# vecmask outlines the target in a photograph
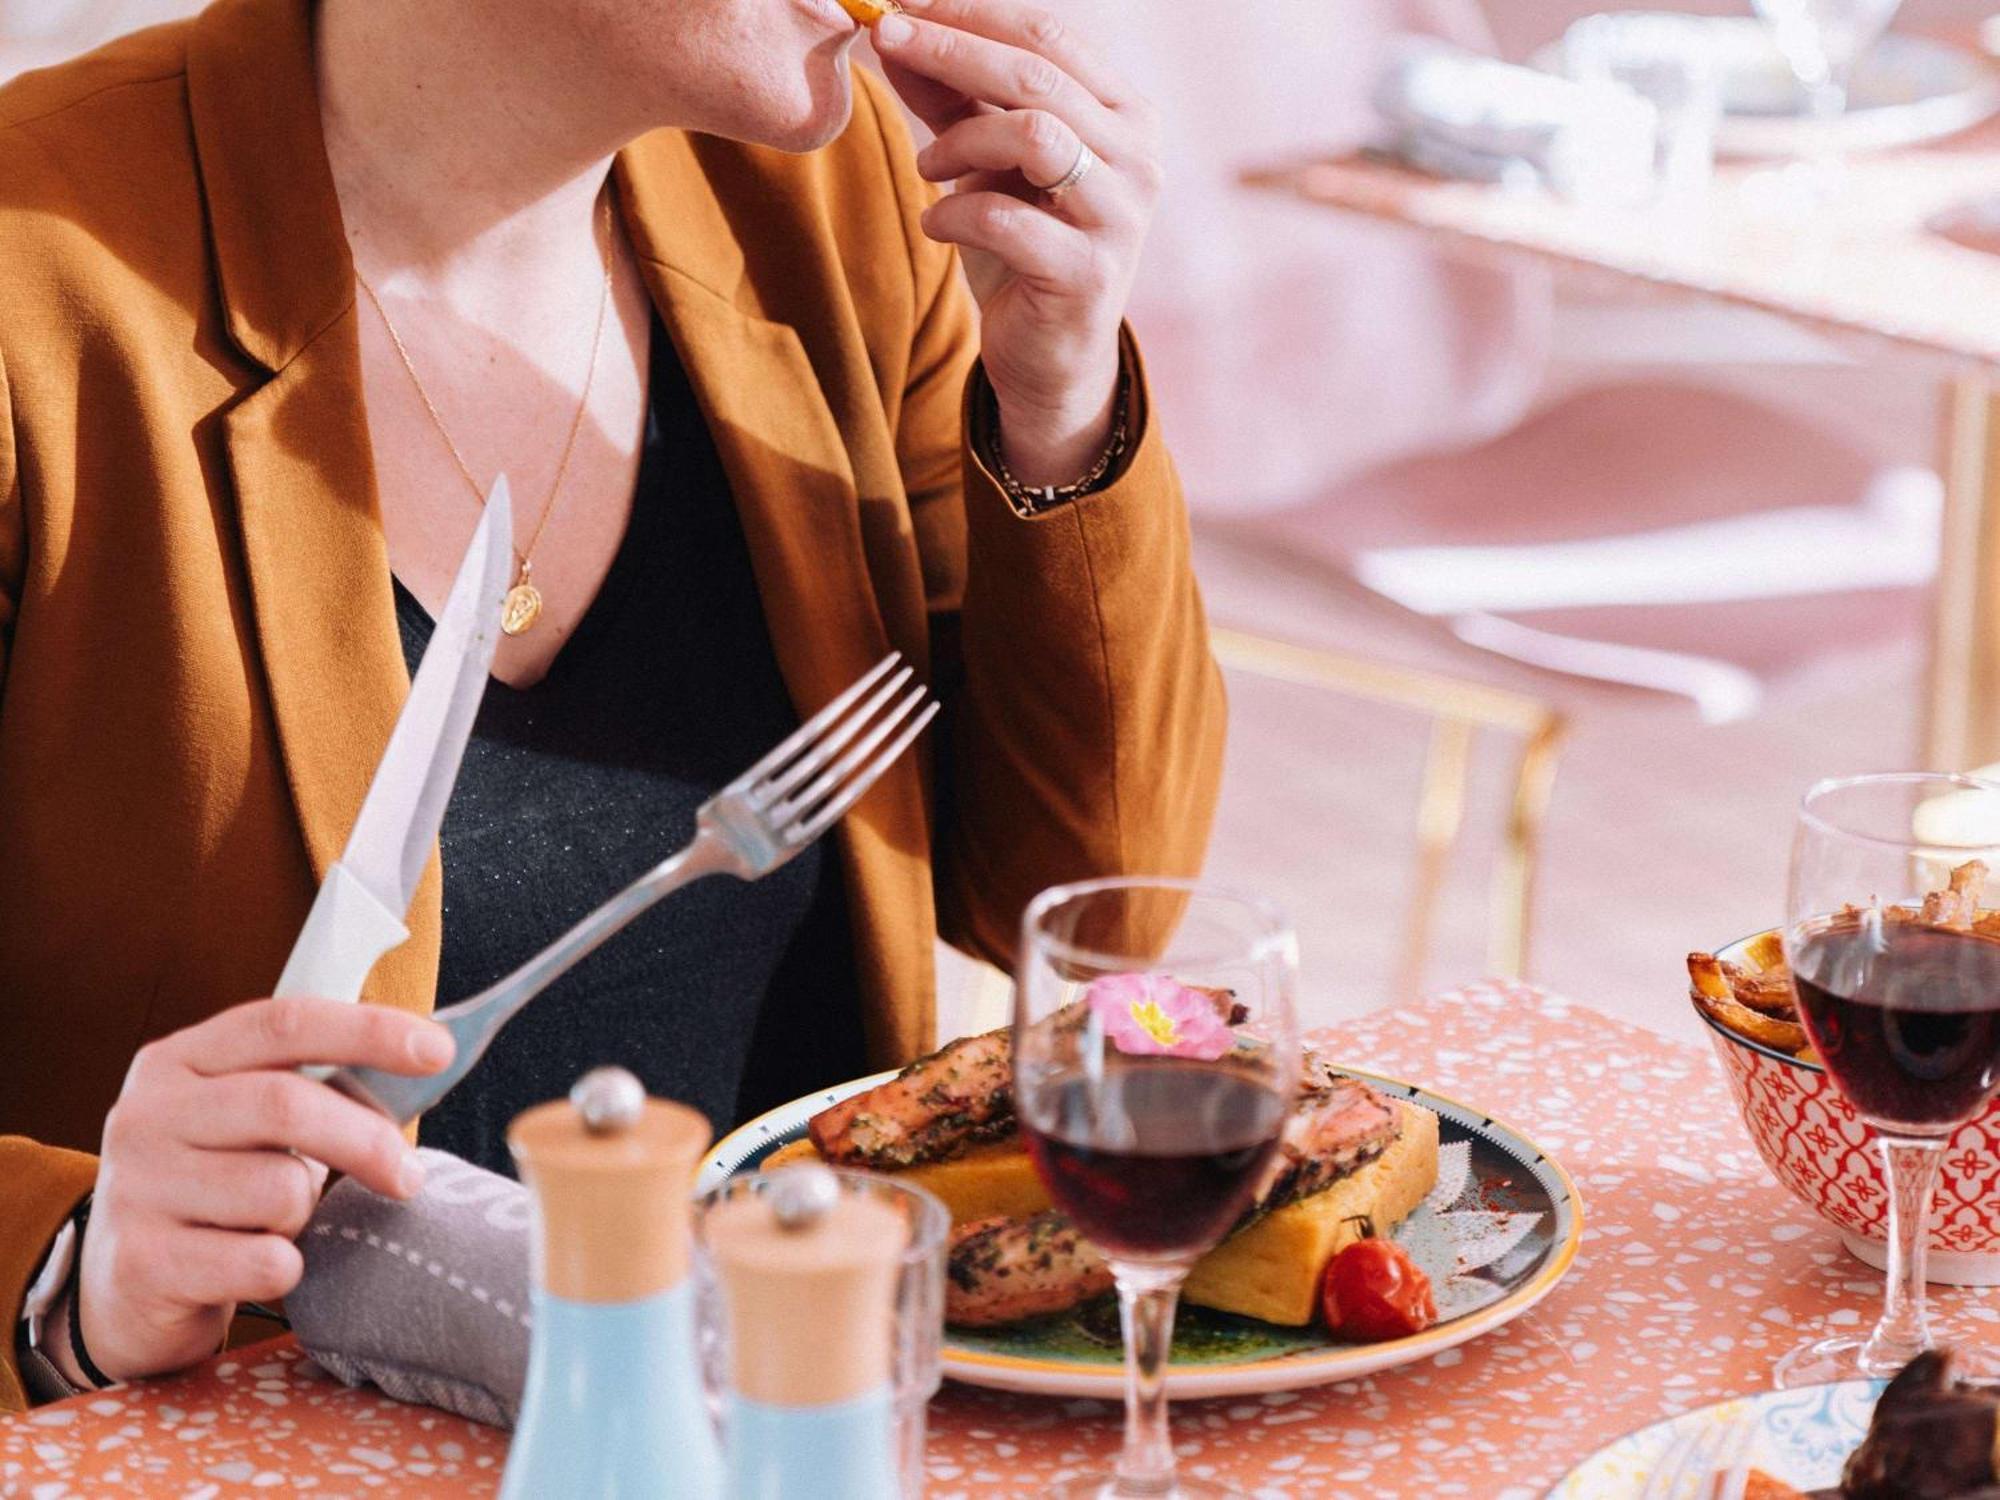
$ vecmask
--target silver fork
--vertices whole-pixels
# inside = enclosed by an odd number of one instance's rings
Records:
[[[1747,1410],[1725,1424],[1704,1426],[1684,1433],[1668,1447],[1650,1471],[1637,1500],[1741,1500],[1747,1483],[1747,1466],[1759,1427],[1755,1415]]]
[[[921,683],[909,686],[913,671],[894,652],[698,810],[696,834],[689,844],[589,914],[560,938],[481,994],[437,1012],[435,1018],[452,1032],[457,1048],[452,1064],[440,1074],[415,1079],[365,1068],[338,1068],[328,1081],[404,1124],[434,1105],[468,1074],[502,1028],[527,1002],[636,917],[670,894],[707,875],[724,874],[750,882],[782,866],[829,829],[900,756],[939,710]]]

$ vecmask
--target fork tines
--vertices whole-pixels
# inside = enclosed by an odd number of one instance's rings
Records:
[[[846,812],[913,741],[940,709],[922,683],[912,683],[913,669],[900,663],[900,653],[892,652],[750,770],[729,789],[743,791],[762,818],[787,844],[809,842]]]

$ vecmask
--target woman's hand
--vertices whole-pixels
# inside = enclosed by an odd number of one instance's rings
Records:
[[[118,1380],[182,1368],[216,1352],[238,1301],[275,1301],[297,1285],[304,1263],[292,1241],[313,1216],[328,1167],[390,1197],[409,1197],[422,1183],[422,1170],[414,1150],[387,1117],[291,1070],[303,1063],[358,1065],[414,1076],[440,1071],[454,1052],[449,1032],[430,1020],[378,1006],[310,1000],[263,1000],[241,1005],[140,1050],[104,1126],[99,1174],[81,1253],[80,1291],[84,1343],[101,1371]],[[76,1375],[65,1330],[50,1351]]]
[[[1161,184],[1155,111],[1055,14],[1019,0],[903,0],[913,15],[885,18],[875,29],[875,44],[891,84],[937,137],[916,158],[928,180],[957,182],[956,190],[929,209],[922,224],[932,238],[960,246],[982,317],[982,359],[999,404],[1007,465],[1025,485],[1070,483],[1089,469],[1109,442],[1120,360],[1118,332]],[[1080,181],[1055,199],[1042,189],[1061,182],[1082,162],[1085,146],[1095,158]]]

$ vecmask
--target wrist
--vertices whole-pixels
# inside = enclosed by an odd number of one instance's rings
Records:
[[[100,1388],[84,1371],[76,1357],[69,1335],[71,1308],[75,1295],[74,1283],[61,1292],[42,1327],[37,1348],[69,1385],[84,1392]]]
[[[1071,484],[1092,467],[1111,443],[1120,386],[1120,365],[1115,357],[1102,374],[1078,384],[1055,401],[1029,399],[994,385],[999,449],[1009,469],[1025,487]]]

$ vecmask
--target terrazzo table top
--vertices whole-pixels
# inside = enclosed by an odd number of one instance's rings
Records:
[[[1483,985],[1342,1025],[1321,1040],[1341,1062],[1410,1081],[1481,1107],[1526,1133],[1569,1168],[1584,1200],[1585,1244],[1567,1279],[1525,1317],[1463,1348],[1361,1381],[1255,1398],[1179,1404],[1175,1428],[1185,1472],[1222,1479],[1258,1499],[1342,1495],[1533,1500],[1587,1454],[1623,1432],[1696,1405],[1767,1386],[1773,1361],[1825,1318],[1853,1327],[1873,1315],[1880,1284],[1819,1221],[1774,1184],[1756,1157],[1711,1055],[1524,986]],[[87,1397],[0,1421],[0,1496],[48,1500],[132,1494],[214,1499],[273,1489],[331,1495],[483,1495],[496,1491],[505,1459],[504,1433],[337,1385],[281,1340],[230,1353],[186,1375]],[[1029,1496],[1060,1474],[1105,1462],[1117,1445],[1120,1414],[1107,1403],[1028,1398],[948,1386],[933,1406],[929,1459],[932,1500]],[[1935,1290],[1944,1316],[2000,1323],[2000,1293]]]

